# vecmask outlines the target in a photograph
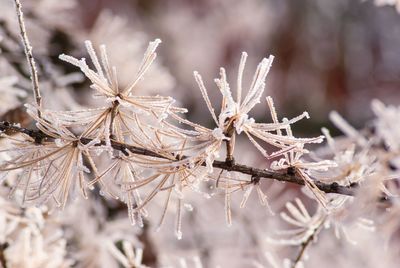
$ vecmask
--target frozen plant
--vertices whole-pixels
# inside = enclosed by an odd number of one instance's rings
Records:
[[[5,102],[0,113],[5,114],[23,105],[30,125],[5,120],[0,122],[0,193],[0,264],[5,267],[141,267],[170,265],[202,267],[217,266],[217,253],[226,254],[226,266],[240,258],[239,266],[250,263],[257,268],[269,263],[274,267],[307,267],[307,254],[316,248],[326,229],[332,229],[339,243],[357,244],[357,238],[351,235],[362,227],[390,239],[399,225],[394,219],[399,215],[398,189],[400,146],[400,129],[394,122],[399,118],[400,108],[386,105],[376,99],[372,103],[372,109],[376,117],[368,128],[357,130],[336,112],[331,113],[331,120],[346,136],[334,139],[325,128],[315,137],[298,137],[292,127],[311,117],[306,111],[292,118],[279,118],[272,96],[264,97],[267,76],[275,59],[272,55],[261,59],[248,86],[243,82],[248,54],[242,52],[237,69],[236,85],[229,79],[225,68],[220,68],[219,76],[214,82],[223,99],[216,109],[205,82],[198,72],[194,72],[194,77],[214,126],[201,125],[186,115],[191,110],[181,107],[174,97],[149,93],[149,86],[169,88],[168,71],[154,72],[160,38],[150,42],[141,59],[126,58],[138,69],[130,69],[121,77],[110,59],[115,47],[108,51],[105,45],[94,46],[90,40],[84,42],[87,58],[70,56],[78,54],[74,49],[58,56],[63,68],[57,66],[44,56],[35,57],[28,35],[20,1],[14,0],[23,51],[27,60],[33,100],[24,89],[25,83],[16,75],[1,75],[0,86]],[[80,86],[94,98],[56,108],[58,99],[52,107],[47,106],[41,76],[47,85],[64,91],[85,76],[87,81]],[[231,248],[212,248],[213,238],[223,240],[217,215],[212,214],[212,206],[223,207],[227,229],[246,240],[247,246]],[[254,149],[258,164],[237,163],[238,155],[243,153]],[[266,118],[252,115],[258,103],[262,103],[269,109]],[[184,244],[180,244],[152,231],[153,226],[163,234],[174,228],[174,236]],[[176,255],[166,257],[173,245],[195,245],[196,250],[176,247]],[[12,70],[26,79],[28,73],[14,64]],[[276,244],[294,247],[279,253]],[[208,218],[202,225],[196,221],[207,214]],[[58,96],[68,96],[66,103],[74,94],[53,93]],[[264,217],[259,212],[266,208],[270,213]],[[304,186],[301,191],[293,190],[293,185]],[[285,223],[274,217],[276,211]],[[152,82],[141,88],[146,79]],[[281,228],[283,224],[290,225],[291,229]],[[68,74],[62,68],[75,70]],[[272,180],[282,185],[273,187]],[[245,228],[253,230],[241,235]],[[309,198],[303,204],[303,194]],[[97,40],[100,34],[92,33]],[[116,37],[125,40],[123,34]],[[254,198],[259,204],[253,205]]]

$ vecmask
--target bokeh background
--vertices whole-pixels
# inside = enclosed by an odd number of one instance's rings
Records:
[[[328,125],[328,111],[337,110],[356,126],[362,127],[371,115],[369,107],[371,99],[378,98],[389,104],[398,104],[400,100],[400,57],[398,57],[400,44],[400,17],[393,6],[377,7],[373,1],[341,0],[336,1],[324,0],[270,1],[266,0],[232,1],[211,0],[191,1],[179,0],[105,1],[80,1],[79,10],[83,27],[91,29],[105,9],[110,10],[115,15],[123,17],[127,20],[125,27],[129,27],[132,31],[144,32],[151,38],[159,37],[164,41],[159,52],[162,62],[176,79],[172,94],[191,110],[190,117],[202,120],[204,107],[192,75],[193,70],[200,71],[214,100],[218,103],[219,94],[213,81],[218,75],[220,65],[228,69],[228,77],[233,88],[235,84],[238,63],[241,51],[247,51],[250,59],[246,70],[250,80],[257,63],[261,58],[273,54],[276,58],[268,78],[266,94],[273,96],[279,110],[286,116],[294,116],[307,109],[311,115],[311,120],[301,123],[301,131],[317,133],[322,125]],[[265,106],[256,111],[256,116],[260,119],[264,116]],[[103,42],[107,42],[109,37],[103,35]],[[124,44],[120,44],[120,54],[124,49]],[[131,57],[126,54],[126,61]]]

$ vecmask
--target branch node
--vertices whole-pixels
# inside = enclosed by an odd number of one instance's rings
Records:
[[[330,183],[332,184],[330,185],[332,190],[335,191],[337,191],[339,187],[339,184],[336,182],[332,182],[334,183]]]
[[[235,159],[232,157],[227,157],[225,161],[226,165],[226,169],[229,171],[232,171],[234,166],[235,166]]]
[[[291,166],[289,168],[288,166],[286,173],[288,174],[286,175],[294,176],[296,172],[296,171],[295,167]]]
[[[253,175],[251,178],[251,182],[256,185],[257,184],[259,183],[261,178],[259,176]]]

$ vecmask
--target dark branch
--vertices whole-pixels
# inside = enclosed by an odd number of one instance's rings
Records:
[[[8,244],[9,243],[5,242],[1,244],[0,245],[0,267],[3,268],[7,268],[7,263],[4,251],[5,251],[8,246]]]
[[[252,167],[246,165],[233,163],[228,161],[213,161],[213,167],[224,170],[236,172],[249,175],[253,177],[272,179],[284,182],[288,182],[300,185],[304,185],[304,180],[296,175],[296,173],[271,171]],[[44,134],[43,132],[20,127],[14,124],[7,122],[0,122],[0,131],[3,131],[7,133],[23,133],[35,139],[35,143],[40,143],[44,140],[52,138]],[[358,185],[353,183],[351,186],[342,186],[335,182],[333,183],[326,183],[319,181],[315,181],[316,186],[321,190],[327,193],[333,193],[345,195],[353,195]],[[111,146],[116,150],[120,151],[125,154],[129,151],[134,154],[142,155],[159,158],[165,158],[167,157],[147,149],[135,146],[114,141],[111,141]],[[80,141],[84,144],[89,143],[93,139],[85,138],[81,138]],[[105,145],[105,141],[103,141],[96,145]],[[184,157],[180,157],[182,160]]]

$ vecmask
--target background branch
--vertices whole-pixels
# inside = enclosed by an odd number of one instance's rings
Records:
[[[23,13],[21,8],[21,4],[19,0],[14,0],[16,7],[16,13],[17,15],[20,32],[20,34],[24,48],[24,50],[28,63],[30,71],[31,76],[32,86],[34,96],[37,106],[40,107],[42,102],[39,88],[39,84],[37,71],[35,61],[32,52],[32,48],[30,44],[30,42],[27,35],[24,21],[23,17]],[[38,109],[38,114],[40,118],[40,112]]]
[[[7,242],[3,242],[5,243],[0,244],[0,268],[7,268],[7,261],[5,257],[5,253],[4,252],[7,247],[8,247],[8,243]]]
[[[300,246],[300,250],[295,259],[293,263],[292,268],[296,268],[296,267],[302,259],[308,246],[310,245],[316,235],[322,227],[325,222],[325,220],[323,220],[314,230],[311,235],[307,238],[307,240],[303,242]]]

